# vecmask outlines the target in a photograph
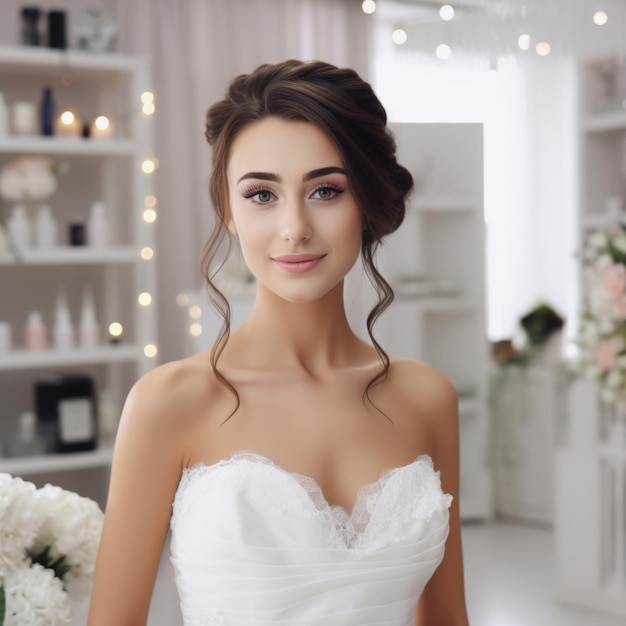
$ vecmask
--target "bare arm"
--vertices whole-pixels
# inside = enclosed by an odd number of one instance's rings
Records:
[[[152,372],[138,382],[130,392],[123,411],[116,442],[103,532],[98,554],[88,625],[93,626],[146,626],[151,597],[170,520],[172,502],[181,473],[183,456],[181,448],[180,423],[176,418],[177,373],[173,366],[165,366]]]
[[[433,446],[433,457],[436,469],[440,470],[443,491],[454,497],[450,510],[450,532],[447,540],[444,559],[423,592],[415,619],[416,626],[468,626],[464,587],[459,505],[459,444],[458,403],[456,391],[449,381],[439,374],[431,385],[432,395],[427,418],[431,427]]]

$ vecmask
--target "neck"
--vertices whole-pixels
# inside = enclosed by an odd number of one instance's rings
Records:
[[[288,302],[260,286],[254,308],[247,321],[231,338],[232,345],[225,355],[227,362],[241,364],[245,367],[282,369],[287,368],[300,368],[312,373],[321,373],[337,367],[345,367],[364,357],[366,347],[353,332],[348,323],[343,300],[343,283],[340,283],[322,298],[313,302],[299,303]]]

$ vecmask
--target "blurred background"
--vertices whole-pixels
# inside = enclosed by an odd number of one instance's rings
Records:
[[[626,347],[622,310],[626,305],[626,240],[620,240],[626,190],[626,2],[622,0],[306,0],[41,0],[32,6],[8,0],[0,8],[0,469],[37,482],[54,482],[104,502],[113,441],[123,400],[134,380],[153,367],[209,347],[220,324],[207,303],[198,264],[213,221],[207,189],[211,155],[204,138],[204,115],[233,76],[285,58],[319,59],[354,68],[373,85],[387,111],[403,162],[417,181],[406,222],[381,253],[379,260],[398,297],[377,330],[388,352],[426,360],[446,372],[458,390],[462,438],[462,512],[470,619],[479,626],[564,625],[607,626],[626,623]],[[234,324],[244,318],[254,297],[254,283],[236,259],[224,268],[221,285],[232,301]],[[180,624],[166,550],[150,625]],[[357,266],[347,281],[346,304],[359,333],[373,296]]]

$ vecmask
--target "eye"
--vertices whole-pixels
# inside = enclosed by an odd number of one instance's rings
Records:
[[[325,201],[330,200],[336,197],[344,191],[344,190],[336,186],[327,184],[321,186],[317,188],[313,191],[312,196]]]
[[[249,199],[258,204],[266,204],[272,201],[273,197],[273,193],[267,189],[254,189],[244,192],[244,198]]]

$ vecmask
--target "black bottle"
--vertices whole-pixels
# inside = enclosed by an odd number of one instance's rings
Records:
[[[67,48],[66,34],[66,15],[65,11],[59,10],[52,10],[48,12],[48,48],[65,49]]]
[[[54,103],[52,93],[52,89],[49,87],[44,87],[43,97],[41,105],[41,134],[45,136],[50,136],[54,135]]]
[[[21,40],[24,45],[36,46],[40,46],[39,20],[41,13],[40,9],[36,7],[23,7],[21,11],[22,25],[22,33]]]

